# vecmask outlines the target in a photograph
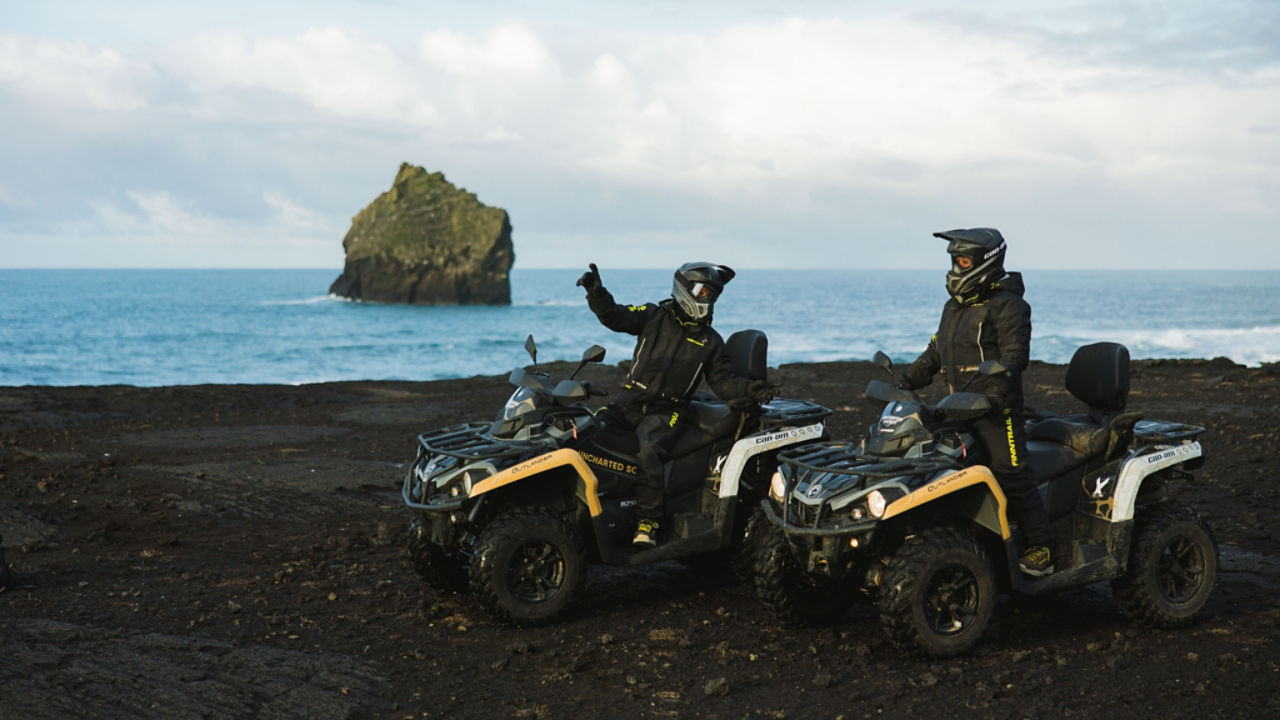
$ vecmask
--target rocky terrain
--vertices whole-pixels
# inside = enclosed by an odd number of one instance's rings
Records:
[[[483,205],[475,195],[448,182],[442,174],[404,163],[398,171],[392,186],[356,215],[343,242],[345,254],[344,272],[333,282],[329,293],[351,299],[387,303],[431,305],[510,304],[509,273],[514,261],[511,224],[506,210]]]
[[[983,643],[969,656],[943,662],[905,656],[885,641],[872,608],[858,607],[831,628],[801,629],[780,625],[759,606],[749,588],[673,562],[636,570],[592,569],[579,609],[562,624],[519,630],[495,624],[460,596],[440,596],[425,588],[405,561],[402,547],[409,516],[400,499],[400,480],[419,431],[469,418],[490,418],[509,392],[501,376],[437,382],[362,382],[291,386],[0,388],[0,528],[10,561],[34,586],[0,594],[0,718],[763,718],[981,717],[986,718],[1259,718],[1280,716],[1280,538],[1276,526],[1280,512],[1280,373],[1275,367],[1245,368],[1226,362],[1136,362],[1130,404],[1156,417],[1205,425],[1206,465],[1174,490],[1208,520],[1221,546],[1222,572],[1203,621],[1182,630],[1154,630],[1129,624],[1116,610],[1106,584],[1035,600],[1005,598]],[[813,399],[835,409],[833,436],[852,437],[878,412],[860,396],[873,371],[867,364],[786,365],[772,373],[788,395]],[[1062,388],[1064,367],[1034,363],[1026,378],[1029,405],[1065,410],[1076,407]],[[601,381],[618,370],[598,367]]]

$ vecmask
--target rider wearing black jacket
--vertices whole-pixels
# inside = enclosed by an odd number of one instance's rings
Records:
[[[664,500],[663,462],[678,431],[681,417],[700,380],[705,378],[713,391],[723,399],[747,398],[762,403],[772,397],[772,389],[762,381],[748,381],[735,374],[719,333],[711,327],[713,303],[736,273],[726,266],[703,262],[686,263],[675,272],[672,297],[656,304],[620,305],[602,285],[595,264],[576,283],[586,289],[589,307],[607,329],[639,336],[627,378],[622,385],[623,392],[610,403],[610,422],[616,426],[635,428],[638,438],[636,496],[639,521],[634,544],[655,546]]]
[[[987,451],[991,469],[1006,495],[1023,535],[1024,549],[1019,562],[1023,573],[1037,577],[1053,571],[1050,547],[1053,537],[1045,506],[1036,488],[1036,481],[1027,460],[1021,375],[1028,365],[1031,333],[1031,308],[1023,298],[1024,288],[1021,274],[1004,271],[1005,242],[998,229],[976,228],[933,233],[937,237],[947,240],[953,267],[946,277],[950,298],[944,307],[938,330],[923,353],[903,372],[904,385],[911,389],[927,386],[940,370],[951,393],[960,390],[984,360],[995,359],[1009,369],[1005,375],[978,378],[969,388],[987,395],[995,412],[970,424]]]

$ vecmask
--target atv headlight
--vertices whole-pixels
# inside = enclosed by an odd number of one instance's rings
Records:
[[[887,498],[882,494],[880,490],[872,490],[867,496],[867,506],[869,511],[874,517],[879,518],[883,517],[888,504]]]
[[[780,470],[776,470],[772,475],[769,496],[779,504],[784,504],[785,500],[786,486],[786,482]]]

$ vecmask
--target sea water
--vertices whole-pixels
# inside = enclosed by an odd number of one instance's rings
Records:
[[[539,361],[576,360],[591,343],[605,346],[611,364],[630,356],[634,338],[608,331],[596,321],[575,281],[583,270],[516,270],[512,274],[512,305],[499,307],[416,307],[350,302],[327,295],[337,270],[0,270],[0,385],[162,385],[218,383],[300,383],[362,379],[422,380],[500,374],[529,360],[522,347],[527,335],[535,336]],[[1125,343],[1135,358],[1226,358],[1249,365],[1280,361],[1280,272],[1023,271],[1033,315],[1032,359],[1064,364],[1078,345],[1103,340]],[[769,335],[769,364],[864,359],[883,349],[898,361],[912,360],[927,344],[946,298],[941,271],[743,270],[716,305],[715,325],[725,337],[735,330],[754,327]],[[670,295],[671,270],[603,270],[603,281],[621,303],[656,302]]]

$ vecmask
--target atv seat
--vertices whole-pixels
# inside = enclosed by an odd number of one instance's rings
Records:
[[[748,380],[765,380],[767,372],[767,351],[768,345],[767,336],[760,330],[748,329],[733,333],[725,342],[725,351],[729,358],[737,375]]]
[[[1092,457],[1101,457],[1081,453],[1063,444],[1038,440],[1027,440],[1028,462],[1036,478],[1040,479],[1040,489],[1050,520],[1056,519],[1071,512],[1075,506],[1081,481]],[[1103,449],[1105,451],[1105,431]]]
[[[1065,384],[1068,391],[1088,407],[1088,413],[1074,415],[1052,416],[1032,424],[1027,431],[1028,440],[1042,440],[1064,446],[1089,459],[1102,455],[1107,449],[1111,431],[1111,421],[1125,409],[1130,383],[1129,351],[1122,344],[1102,342],[1080,347],[1073,356],[1068,367]]]
[[[689,412],[685,414],[685,419],[702,432],[713,437],[721,437],[731,434],[737,427],[740,415],[722,403],[714,403],[695,401],[689,403]],[[683,437],[691,433],[681,433]]]
[[[1123,431],[1122,414],[1125,408],[1130,384],[1130,361],[1128,349],[1117,343],[1102,342],[1080,347],[1074,354],[1068,366],[1065,384],[1068,391],[1087,406],[1088,412],[1074,415],[1053,415],[1033,423],[1027,429],[1029,463],[1038,478],[1042,479],[1041,489],[1050,518],[1057,518],[1071,512],[1085,471],[1103,465],[1114,433]]]

